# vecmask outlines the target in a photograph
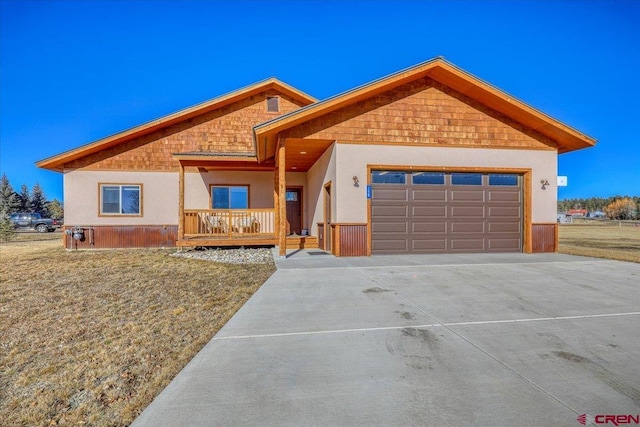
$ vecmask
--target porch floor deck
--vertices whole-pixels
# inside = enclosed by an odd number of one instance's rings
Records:
[[[218,247],[241,246],[274,246],[278,244],[278,241],[274,234],[265,234],[260,236],[250,235],[242,235],[231,237],[201,236],[185,237],[184,239],[176,241],[176,246],[181,247],[209,246]],[[287,249],[299,249],[318,248],[318,238],[315,236],[309,236],[291,235],[287,237]]]

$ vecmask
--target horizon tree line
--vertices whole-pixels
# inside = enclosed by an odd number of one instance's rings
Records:
[[[571,209],[584,209],[590,212],[603,212],[607,218],[617,220],[625,220],[640,219],[640,196],[623,196],[617,195],[606,198],[599,197],[585,198],[577,198],[558,200],[558,212],[566,212]]]
[[[11,214],[20,212],[33,213],[38,213],[44,217],[49,217],[58,219],[64,216],[63,203],[55,198],[49,201],[43,189],[38,182],[30,189],[26,184],[22,184],[19,191],[15,191],[5,173],[0,179],[0,215],[3,219],[8,218]]]

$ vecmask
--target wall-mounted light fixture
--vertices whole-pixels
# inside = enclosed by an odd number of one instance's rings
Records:
[[[546,179],[541,179],[540,184],[541,182],[542,188],[541,186],[542,190],[545,190],[547,186],[549,186],[550,185],[548,180]]]
[[[353,178],[354,183],[354,187],[359,187],[359,181],[358,177],[354,175]]]

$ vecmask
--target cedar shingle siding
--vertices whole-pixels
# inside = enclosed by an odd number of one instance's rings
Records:
[[[299,108],[302,104],[297,101],[273,91],[269,91],[253,96],[161,130],[68,163],[64,167],[71,169],[120,170],[178,170],[178,163],[172,157],[172,153],[187,152],[211,152],[244,153],[253,152],[252,126],[274,118],[274,113],[268,113],[265,106],[267,97],[278,95],[279,105],[279,114],[285,114]]]
[[[484,146],[494,148],[499,147],[552,149],[556,146],[551,140],[526,128],[497,112],[427,77],[418,80],[336,111],[292,128],[283,133],[283,137],[299,137],[329,139],[354,142],[391,142],[416,144]]]

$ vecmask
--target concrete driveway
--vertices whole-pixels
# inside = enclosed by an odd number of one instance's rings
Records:
[[[366,258],[340,258],[303,251],[278,262],[278,270],[138,418],[133,426],[228,426],[233,425],[360,426],[424,425],[433,426],[580,426],[577,417],[584,413],[588,422],[598,415],[640,415],[640,264],[636,264],[552,254],[381,256]]]

